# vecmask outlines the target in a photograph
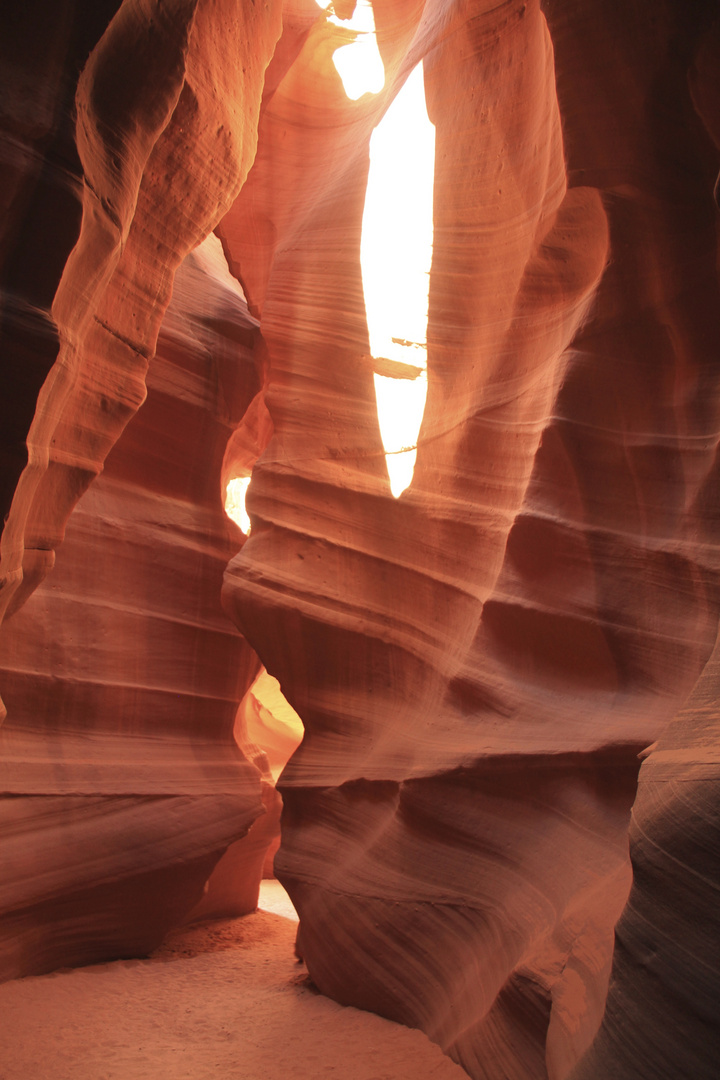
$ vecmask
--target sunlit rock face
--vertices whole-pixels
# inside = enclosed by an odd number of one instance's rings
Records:
[[[710,24],[709,9],[643,3],[630,14],[600,4],[374,4],[386,90],[351,102],[325,55],[318,23],[289,22],[269,74],[254,170],[219,232],[261,327],[268,360],[266,400],[275,431],[256,467],[248,498],[253,532],[226,575],[225,603],[306,724],[306,738],[282,777],[283,841],[276,866],[300,913],[299,948],[318,987],[341,1000],[422,1027],[477,1078],[566,1076],[582,1056],[601,1022],[613,948],[613,929],[631,885],[627,832],[641,750],[656,738],[688,695],[711,650],[717,628],[716,485],[718,315],[714,187],[719,158],[687,80]],[[382,109],[420,57],[436,144],[433,249],[427,337],[428,394],[412,485],[396,501],[389,489],[375,417],[370,344],[359,262],[368,136]]]
[[[44,204],[52,222],[62,220],[63,253],[73,249],[39,297],[29,288],[29,302],[10,294],[10,311],[20,310],[33,363],[39,371],[54,347],[46,337],[57,334],[57,359],[42,386],[26,437],[27,463],[15,485],[2,538],[0,612],[17,608],[49,567],[69,513],[146,395],[145,377],[179,264],[218,222],[238,191],[254,158],[263,76],[281,29],[280,5],[240,8],[231,0],[208,6],[194,0],[123,4],[93,49],[76,85],[74,103],[82,217],[72,215],[76,231]],[[22,19],[13,62],[21,66],[19,76],[8,66],[20,88],[14,98],[24,151],[19,151],[8,172],[8,200],[39,169],[32,143],[53,130],[53,109],[39,133],[22,111],[32,73],[35,54],[34,22]],[[60,51],[58,84],[77,80],[77,55]],[[8,275],[14,283],[24,252],[10,249]],[[24,424],[19,421],[12,430],[15,471]],[[16,388],[17,397],[33,396],[33,385]],[[40,82],[39,97],[54,89]],[[52,307],[35,311],[38,298]],[[74,27],[72,10],[64,18]],[[65,185],[74,187],[72,170]],[[72,110],[72,100],[58,105]],[[67,127],[67,115],[56,122]]]
[[[32,412],[33,389],[22,391],[29,464],[12,426],[11,510],[2,540],[3,595],[18,614],[5,626],[7,731],[37,742],[50,724],[86,731],[77,666],[97,660],[103,701],[118,720],[120,761],[139,736],[137,701],[118,688],[120,628],[72,641],[53,603],[97,590],[86,551],[113,564],[128,558],[111,525],[123,512],[149,538],[133,566],[147,601],[136,635],[166,653],[167,705],[147,726],[158,743],[153,792],[108,789],[114,761],[109,740],[83,739],[86,758],[100,745],[93,790],[19,787],[60,801],[15,801],[20,848],[6,886],[31,878],[51,847],[66,894],[75,959],[139,948],[166,924],[225,904],[227,876],[199,900],[211,868],[260,811],[261,779],[231,743],[233,709],[262,661],[303,721],[306,736],[282,776],[283,842],[275,864],[300,913],[299,949],[322,992],[423,1029],[478,1080],[683,1076],[685,1031],[710,1040],[719,978],[700,942],[712,940],[715,772],[718,735],[709,673],[662,741],[712,653],[718,622],[717,493],[719,301],[714,187],[720,164],[719,38],[713,3],[607,3],[378,0],[372,5],[385,85],[346,94],[334,55],[351,43],[349,2],[330,18],[311,0],[264,5],[171,3],[125,4],[86,64],[76,93],[84,220],[61,280],[31,302],[61,350]],[[375,377],[402,360],[377,355],[361,261],[371,134],[420,62],[436,157],[425,343],[428,392],[412,482],[398,498],[391,487],[377,412]],[[144,382],[178,265],[213,227],[247,298],[257,381],[178,378],[173,410],[153,400],[154,367]],[[105,871],[82,879],[50,831],[88,817],[86,795],[132,811],[133,820],[94,834],[153,838],[146,863],[128,855],[129,893],[102,893]],[[174,551],[194,549],[190,582],[218,649],[157,628]],[[233,559],[220,511],[224,482],[250,473],[250,535]],[[51,562],[71,510],[114,446],[104,477],[91,486],[68,525],[67,558],[22,608]],[[613,933],[632,884],[627,835],[642,750],[661,739],[643,766],[630,848],[637,871],[613,961]],[[221,421],[209,443],[177,411],[189,395]],[[167,469],[176,458],[202,509],[204,535]],[[214,704],[209,717],[169,702],[187,683]],[[77,912],[107,911],[119,894],[124,915],[96,919],[103,932],[80,933]],[[228,561],[222,604],[260,660],[218,619],[219,567]],[[219,348],[242,358],[247,339],[216,324]],[[142,874],[158,873],[145,891],[161,899],[152,915],[137,903]],[[710,1079],[715,1058],[701,1049],[685,1074]],[[48,936],[50,893],[34,910],[33,934]],[[685,952],[668,945],[672,925],[693,938]],[[195,771],[173,766],[187,737]],[[192,879],[175,905],[178,859]],[[167,841],[170,801],[177,802],[175,847]],[[216,788],[186,789],[215,769]],[[61,711],[49,690],[70,681]],[[646,1060],[643,1047],[658,1025],[663,1033]],[[196,835],[184,826],[186,812],[202,817]]]
[[[235,4],[180,3],[97,5],[91,16],[76,5],[54,6],[46,21],[40,3],[7,16],[4,57],[2,198],[13,214],[3,221],[3,375],[5,516],[0,573],[0,610],[15,620],[3,627],[2,692],[9,715],[2,729],[3,869],[0,902],[0,978],[43,971],[56,966],[148,951],[199,902],[216,863],[263,813],[261,774],[238,750],[233,735],[235,713],[260,664],[219,607],[222,571],[243,538],[223,513],[223,464],[230,435],[260,387],[253,351],[257,329],[219,251],[193,255],[174,281],[176,271],[231,204],[252,162],[264,72],[281,29],[278,6],[238,12]],[[103,468],[73,517],[56,575],[23,606],[51,566],[72,509]],[[235,913],[254,907],[263,853],[235,905]],[[175,306],[156,342],[175,282]],[[125,428],[147,395],[139,422]]]
[[[231,841],[237,886],[230,901],[212,877],[199,914],[220,907],[225,915],[254,910],[265,850],[277,829],[277,810],[268,795],[262,800],[261,773],[238,749],[233,734],[237,705],[257,673],[260,662],[223,613],[219,602],[223,570],[243,538],[222,510],[221,467],[229,435],[258,388],[253,352],[255,329],[237,285],[217,271],[225,264],[217,240],[186,259],[176,277],[174,295],[147,378],[148,399],[71,517],[53,574],[1,632],[3,696],[9,714],[0,732],[0,774],[3,791],[15,797],[0,802],[0,821],[10,837],[5,853],[14,871],[1,884],[0,971],[4,977],[51,969],[59,965],[148,951],[199,902],[213,867]],[[264,823],[259,838],[243,838],[257,817]]]
[[[41,388],[57,357],[59,338],[50,310],[65,263],[77,239],[82,212],[81,166],[76,145],[74,107],[77,77],[119,6],[119,0],[100,1],[81,15],[70,1],[49,5],[33,1],[3,11],[0,32],[0,146],[0,346],[4,360],[0,372],[0,514],[5,524],[19,481],[28,462],[27,439]],[[9,562],[8,537],[4,537],[0,586],[0,612],[18,587],[20,554]],[[52,552],[28,545],[25,557],[25,591],[30,591],[52,563]]]

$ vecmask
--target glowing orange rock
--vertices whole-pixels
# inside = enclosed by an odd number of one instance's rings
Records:
[[[85,219],[53,304],[63,352],[37,403],[29,454],[2,541],[6,594],[17,607],[49,566],[71,509],[116,442],[116,460],[130,470],[93,486],[67,529],[73,575],[87,568],[71,530],[99,536],[110,506],[144,507],[147,535],[180,533],[189,567],[206,567],[208,535],[218,555],[196,579],[200,606],[212,603],[212,649],[191,634],[167,666],[180,688],[204,686],[216,739],[204,740],[200,709],[163,713],[150,781],[175,785],[141,815],[136,791],[112,808],[122,836],[152,838],[147,862],[125,861],[130,890],[147,874],[158,906],[121,927],[128,950],[189,913],[214,865],[260,809],[260,778],[233,745],[230,715],[263,662],[303,721],[306,735],[281,777],[284,841],[276,863],[300,914],[299,947],[320,990],[423,1029],[478,1080],[638,1077],[684,1067],[670,1033],[643,1074],[642,1036],[670,1023],[668,986],[683,982],[677,1016],[704,1034],[717,976],[696,980],[698,942],[715,937],[706,881],[691,889],[686,910],[703,922],[685,959],[645,932],[683,893],[668,868],[695,868],[704,842],[715,853],[715,822],[687,755],[699,753],[696,734],[664,732],[700,676],[717,636],[718,293],[715,188],[718,170],[717,29],[700,6],[592,3],[377,0],[372,7],[386,80],[382,91],[349,101],[332,58],[349,35],[308,0],[273,6],[175,3],[150,24],[137,6],[126,4],[86,66],[78,94]],[[253,530],[226,570],[222,602],[257,656],[216,620],[220,569],[228,547],[164,501],[117,494],[142,471],[133,420],[176,268],[186,253],[215,225],[249,305],[258,383],[228,389],[226,430],[207,458],[188,461],[182,483],[213,484],[214,516],[229,476],[254,474],[247,498]],[[428,396],[412,486],[393,499],[379,430],[360,259],[370,134],[420,59],[436,141],[434,240],[427,318]],[[64,581],[62,567],[5,630],[18,661],[38,650],[61,683],[96,655],[115,670],[98,634],[78,647],[36,614]],[[38,692],[39,671],[10,666],[8,700],[27,674],[27,742],[59,718],[74,734],[63,744],[92,764],[96,741],[75,737],[85,685],[77,678],[62,700]],[[66,924],[95,912],[93,949],[108,948],[106,913],[111,900],[60,853],[57,887],[72,899]],[[41,792],[63,800],[70,837],[104,842],[100,787],[80,805],[75,790]],[[620,933],[607,1015],[597,1040],[612,963],[613,931],[631,885],[627,841],[640,750],[661,739],[644,766],[632,843],[638,873]],[[148,401],[146,418],[171,459],[197,440],[204,423],[188,424]],[[32,808],[13,824],[42,869],[53,845]],[[240,793],[178,790],[177,759],[180,779],[243,780]],[[163,577],[150,558],[138,576],[154,603],[163,598]],[[51,939],[51,895],[22,933]],[[190,858],[182,904],[168,904],[178,864]],[[696,818],[707,815],[697,842],[681,804],[686,779]],[[111,783],[110,739],[97,758],[95,785]],[[710,1080],[713,1056],[693,1054],[693,1080]],[[135,702],[116,694],[108,707],[136,721]],[[11,940],[19,894],[7,892],[6,940]],[[655,785],[662,761],[673,767],[668,789]],[[110,859],[94,882],[104,890],[117,863]],[[139,668],[163,651],[158,633]],[[656,969],[660,987],[634,997]],[[9,891],[34,870],[22,860]],[[179,403],[199,385],[179,378]],[[242,661],[231,677],[226,662],[235,647]],[[198,826],[184,845],[179,838],[189,817]]]

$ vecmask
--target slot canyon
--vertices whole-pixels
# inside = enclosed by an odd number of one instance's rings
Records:
[[[147,957],[178,931],[254,913],[263,877],[279,879],[298,913],[296,953],[318,995],[423,1034],[434,1071],[388,1064],[377,1080],[469,1075],[474,1080],[715,1080],[720,1059],[720,194],[720,7],[710,0],[311,0],[25,0],[0,12],[0,980],[5,991],[59,970]],[[301,1052],[283,1076],[316,1077]],[[226,492],[243,518],[225,513]]]

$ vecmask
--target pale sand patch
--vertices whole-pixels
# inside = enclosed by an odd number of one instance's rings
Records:
[[[273,883],[261,895],[262,910],[246,918],[199,924],[174,935],[148,960],[122,961],[18,980],[0,986],[0,1080],[313,1080],[333,1077],[337,1080],[467,1080],[467,1075],[421,1033],[328,1000],[309,987],[304,966],[295,960],[293,946],[296,924],[276,911],[294,914],[280,887]]]
[[[262,880],[258,904],[259,910],[279,915],[297,924],[298,917],[294,907],[286,891],[278,880]]]

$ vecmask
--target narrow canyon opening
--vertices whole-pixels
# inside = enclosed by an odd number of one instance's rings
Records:
[[[378,417],[392,494],[397,498],[411,484],[417,452],[417,441],[427,397],[427,328],[429,283],[433,245],[433,203],[435,156],[435,131],[426,111],[423,61],[418,61],[370,137],[370,167],[365,196],[360,254],[365,310],[373,368]],[[378,47],[372,4],[367,0],[358,0],[351,18],[337,17],[331,4],[316,0],[319,6],[330,12],[329,22],[356,35],[354,41],[337,49],[332,57],[349,100],[356,101],[365,94],[378,94],[385,85],[385,72]]]
[[[427,331],[429,286],[433,246],[433,208],[435,149],[435,130],[428,117],[425,100],[423,62],[417,64],[370,138],[370,168],[364,206],[361,252],[362,279],[380,428],[392,493],[396,498],[411,484],[417,452],[417,443],[427,395]]]
[[[246,497],[251,480],[251,476],[238,476],[230,479],[226,486],[224,505],[225,512],[237,525],[245,536],[249,536],[251,529],[250,518],[246,506]]]
[[[0,882],[0,1050],[6,1080],[140,1080],[145,1077],[241,1080],[337,1073],[350,1080],[471,1077],[475,1080],[716,1080],[720,973],[708,960],[717,941],[720,557],[720,402],[717,179],[720,168],[720,29],[715,0],[585,0],[211,0],[35,0],[7,6],[0,35]],[[274,866],[298,910],[296,924],[256,911],[259,883],[278,841],[282,791],[283,841]]]
[[[240,750],[260,771],[264,784],[275,786],[290,757],[301,743],[304,732],[302,720],[283,695],[279,682],[262,667],[239,705],[233,729],[234,739]],[[289,917],[296,918],[292,902],[274,877],[273,861],[281,839],[279,832],[271,842],[264,859],[262,879],[260,886],[260,905]],[[251,477],[235,477],[227,483],[224,510],[247,537],[251,531],[250,519],[244,503]],[[276,791],[275,802],[281,802]]]

